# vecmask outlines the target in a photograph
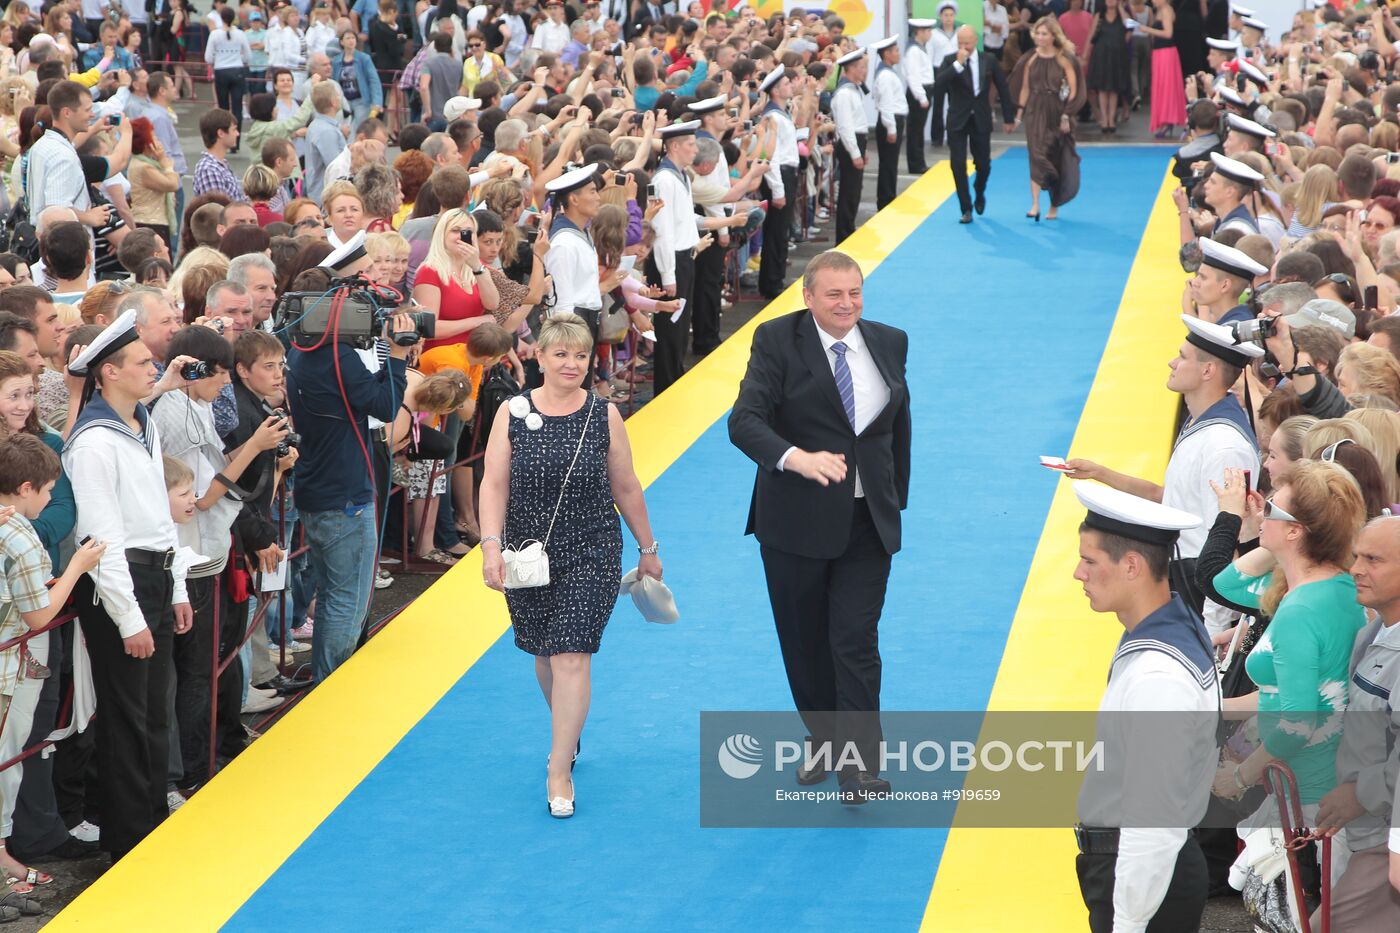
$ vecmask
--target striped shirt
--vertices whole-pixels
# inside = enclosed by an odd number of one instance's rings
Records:
[[[224,193],[233,201],[247,201],[241,182],[234,175],[225,160],[219,159],[206,151],[195,168],[193,189],[195,197],[211,191],[218,191]]]
[[[78,211],[85,211],[91,207],[87,182],[77,152],[70,140],[60,132],[50,128],[30,150],[26,157],[25,189],[29,204],[31,222],[35,223],[45,207],[56,205],[70,207]]]

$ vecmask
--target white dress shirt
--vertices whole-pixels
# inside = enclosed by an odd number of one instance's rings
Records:
[[[983,9],[984,32],[983,37],[984,47],[990,52],[999,52],[1003,47],[1007,38],[1009,29],[1009,21],[1008,14],[1005,8],[992,0],[984,0]],[[1000,32],[996,31],[993,27],[1000,27]]]
[[[934,84],[934,71],[927,49],[916,43],[910,42],[902,59],[903,73],[909,92],[919,103],[921,107],[927,107],[929,102],[925,87]]]
[[[763,119],[771,119],[776,129],[776,135],[773,154],[764,177],[774,198],[785,198],[786,194],[780,171],[782,167],[796,168],[799,163],[799,154],[796,137],[796,127],[787,111],[779,108],[764,110]]]
[[[848,80],[844,80],[839,83],[831,98],[830,105],[839,140],[846,149],[852,160],[863,158],[864,154],[859,145],[857,135],[868,132],[868,122],[865,104],[865,95],[859,86]]]
[[[653,218],[652,223],[656,235],[652,255],[663,286],[674,286],[676,282],[676,252],[694,248],[699,239],[696,214],[688,181],[671,168],[659,168],[652,177],[657,189],[657,195],[664,205]]]
[[[50,128],[31,148],[25,160],[28,176],[25,182],[25,189],[28,199],[31,223],[36,223],[44,208],[55,205],[67,206],[81,212],[91,207],[86,180],[78,155],[71,141],[62,133]]]
[[[973,96],[976,97],[980,91],[980,70],[978,57],[978,53],[974,48],[965,64],[954,61],[953,68],[957,74],[961,74],[970,67],[971,71]]]
[[[560,53],[569,42],[571,37],[570,28],[567,23],[561,22],[545,21],[538,25],[535,30],[531,47],[547,52]]]
[[[842,338],[833,337],[817,325],[816,331],[835,378],[836,353],[831,348],[839,339],[846,344],[846,360],[852,378],[855,414],[854,431],[857,435],[863,432],[889,403],[890,391],[869,351],[858,324]],[[854,496],[859,499],[865,495],[856,464],[849,464],[854,480]],[[794,445],[784,452],[777,465],[777,470],[784,470],[786,459],[797,449]]]
[[[904,81],[896,68],[882,64],[877,70],[874,82],[874,96],[877,113],[877,121],[885,130],[886,134],[893,134],[897,131],[896,117],[908,114],[908,105],[905,95]]]

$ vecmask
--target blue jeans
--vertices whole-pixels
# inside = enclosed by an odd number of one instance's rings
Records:
[[[377,532],[373,503],[338,510],[302,512],[301,517],[309,547],[310,565],[318,587],[318,599],[312,651],[314,679],[319,683],[353,653],[365,625],[373,593]]]
[[[347,102],[352,114],[351,121],[352,130],[357,129],[363,121],[369,117],[371,106],[370,100],[366,96]]]

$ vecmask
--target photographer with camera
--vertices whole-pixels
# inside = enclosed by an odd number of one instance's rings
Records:
[[[373,591],[379,534],[369,417],[391,423],[407,388],[407,360],[423,329],[411,314],[375,315],[388,345],[387,365],[371,373],[350,341],[333,337],[338,323],[346,324],[340,311],[334,310],[322,334],[305,334],[306,320],[293,340],[287,375],[288,404],[302,441],[294,472],[294,497],[305,532],[318,589],[316,623],[313,636],[313,677],[319,683],[353,653],[363,630]],[[330,273],[345,275],[366,262],[363,240],[359,238],[326,259]],[[342,279],[336,291],[337,302],[364,293]]]
[[[218,586],[219,575],[237,566],[231,561],[230,534],[242,508],[240,483],[246,472],[255,484],[258,474],[248,471],[262,455],[280,445],[288,431],[285,419],[268,415],[248,440],[228,455],[215,427],[212,405],[227,385],[234,367],[234,348],[213,328],[192,325],[175,334],[168,349],[173,358],[188,357],[196,362],[184,364],[181,374],[189,383],[183,388],[162,394],[150,412],[160,432],[163,453],[186,464],[194,474],[195,520],[177,527],[180,545],[191,549],[203,559],[186,569],[186,587],[194,614],[193,628],[175,639],[176,714],[183,767],[183,787],[195,788],[208,779],[210,656],[213,647],[215,600],[219,600],[220,657],[235,653],[246,630],[246,599],[236,602],[229,586]],[[218,746],[224,754],[235,753],[244,746],[245,737],[239,718],[245,672],[237,659],[219,676]]]

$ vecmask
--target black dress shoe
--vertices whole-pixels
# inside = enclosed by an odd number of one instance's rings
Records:
[[[90,857],[98,853],[99,847],[98,842],[87,842],[71,836],[55,848],[45,853],[33,853],[10,851],[11,856],[24,863],[43,863],[61,859],[78,859]]]
[[[958,223],[963,224],[971,224],[973,219],[971,211],[964,211]]]
[[[805,762],[799,767],[796,778],[799,785],[808,786],[822,783],[827,779],[829,772],[819,758],[810,762]]]
[[[986,205],[985,194],[978,194],[975,199],[974,208],[977,214],[980,215],[984,213]]]
[[[853,776],[843,778],[840,785],[842,803],[853,806],[866,804],[873,795],[888,794],[891,789],[890,782],[865,771],[861,771]]]
[[[314,681],[309,678],[295,678],[279,674],[265,683],[255,685],[258,689],[267,690],[273,690],[279,695],[284,696],[310,688]]]

